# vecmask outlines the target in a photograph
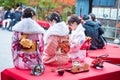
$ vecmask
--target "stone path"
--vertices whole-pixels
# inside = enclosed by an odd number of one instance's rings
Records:
[[[0,27],[0,72],[5,69],[8,68],[14,67],[13,66],[13,65],[11,53],[11,48],[10,50],[11,44],[11,37],[13,32],[10,32],[6,30],[2,30]]]

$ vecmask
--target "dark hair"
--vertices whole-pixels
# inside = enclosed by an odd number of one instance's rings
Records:
[[[83,20],[88,20],[89,18],[89,16],[87,15],[83,15],[83,19],[82,17]]]
[[[17,2],[16,7],[22,7],[22,3],[18,3]]]
[[[35,11],[34,10],[30,8],[26,8],[23,13],[23,18],[31,18],[35,15],[36,15]]]
[[[96,18],[95,14],[91,13],[89,14],[93,22],[94,20],[95,22]]]
[[[68,20],[68,24],[70,25],[75,22],[78,24],[80,24],[81,20],[77,15],[72,15]]]
[[[67,16],[71,16],[71,12],[69,10],[67,13]]]
[[[52,21],[55,20],[57,24],[58,23],[61,22],[61,20],[62,22],[61,17],[58,13],[55,12],[51,13],[48,17],[48,21]]]

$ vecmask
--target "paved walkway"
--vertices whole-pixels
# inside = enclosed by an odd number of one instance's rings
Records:
[[[10,32],[6,30],[2,30],[0,26],[0,72],[5,69],[8,68],[13,67],[13,65],[11,53],[11,48],[10,50],[11,44],[11,37],[13,32]]]

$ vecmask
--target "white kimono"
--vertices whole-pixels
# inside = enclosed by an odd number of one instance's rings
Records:
[[[81,24],[79,24],[77,28],[75,29],[77,30],[73,30],[70,36],[70,40],[71,46],[70,55],[69,53],[70,58],[77,58],[80,57],[78,58],[83,59],[86,55],[86,50],[80,50],[80,45],[82,45],[84,43],[85,39],[85,33],[84,32],[85,30]]]

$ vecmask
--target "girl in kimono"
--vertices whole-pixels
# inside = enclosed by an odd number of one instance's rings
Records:
[[[22,19],[23,17],[23,19],[14,26],[13,25],[13,30],[14,32],[12,38],[12,56],[14,65],[16,68],[25,69],[31,69],[37,64],[42,64],[42,58],[41,58],[43,53],[44,45],[43,37],[44,29],[36,23],[35,18],[36,20],[35,15],[36,17],[35,11],[30,8],[26,8],[23,13]]]
[[[85,42],[85,37],[86,39],[84,31],[86,30],[82,27],[80,18],[79,17],[75,15],[71,15],[71,16],[68,21],[68,25],[71,27],[72,31],[70,37],[70,41],[71,47],[69,55],[71,59],[81,58],[79,59],[83,60],[86,55],[86,50],[80,50],[80,46]]]
[[[61,19],[60,15],[57,13],[54,12],[50,14],[48,18],[48,20],[51,26],[50,27],[46,33],[45,38],[44,36],[45,40],[44,38],[45,44],[44,53],[43,58],[44,64],[53,65],[63,65],[68,64],[66,63],[70,60],[69,59],[68,53],[70,48],[69,43],[69,35],[68,37],[69,31],[68,26],[64,23],[66,22],[62,22]]]

